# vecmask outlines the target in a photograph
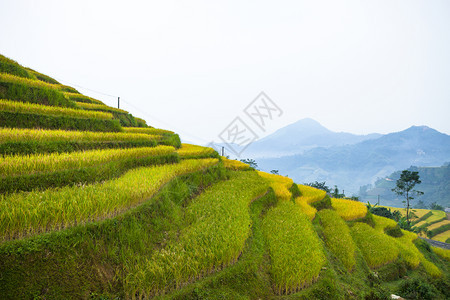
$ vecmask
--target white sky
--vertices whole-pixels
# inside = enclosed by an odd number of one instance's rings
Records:
[[[412,125],[427,125],[450,135],[450,1],[411,0],[363,1],[209,1],[42,1],[0,0],[0,53],[36,70],[67,83],[118,96],[123,100],[121,107],[146,120],[150,125],[175,130],[185,139],[201,143],[217,140],[217,136],[261,91],[265,91],[285,113],[280,118],[270,123],[268,133],[305,117],[313,118],[332,130],[364,134],[374,132],[386,133],[405,129]],[[102,100],[107,104],[116,106],[115,98],[100,95],[80,88],[81,92]]]

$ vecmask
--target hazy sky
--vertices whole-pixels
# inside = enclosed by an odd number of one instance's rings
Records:
[[[217,135],[237,116],[245,116],[242,110],[263,90],[283,111],[282,116],[271,122],[266,133],[306,117],[313,118],[332,130],[364,134],[374,132],[384,133],[403,130],[412,125],[427,125],[450,135],[450,1],[394,1],[210,1],[44,1],[0,0],[0,52],[24,65],[54,77],[62,82],[121,97],[123,101],[121,107],[146,120],[151,125],[176,130],[185,139],[201,143],[217,140]],[[116,106],[117,99],[80,88],[81,92],[102,100],[109,105]]]

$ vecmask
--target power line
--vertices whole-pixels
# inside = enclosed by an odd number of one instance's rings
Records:
[[[149,114],[144,110],[135,106],[129,102],[124,100],[122,97],[121,101],[126,103],[131,107],[135,109],[141,113],[141,114],[145,115],[151,119],[163,124],[174,129],[177,132],[182,133],[187,136],[189,136],[198,140],[208,143],[209,141],[206,140],[183,130],[181,130],[175,126],[167,122],[153,116]],[[78,85],[59,78],[53,77],[57,80],[68,84],[68,85],[77,87],[81,89],[87,90],[98,94],[110,97],[118,98],[118,96],[116,96],[106,93],[98,91]]]

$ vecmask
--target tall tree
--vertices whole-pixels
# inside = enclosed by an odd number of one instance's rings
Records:
[[[405,197],[405,201],[402,202],[406,204],[406,218],[408,226],[410,225],[409,215],[410,205],[410,201],[414,199],[415,196],[423,195],[423,192],[414,189],[415,185],[421,183],[420,177],[417,171],[403,170],[399,178],[396,182],[396,186],[393,190],[397,195]]]

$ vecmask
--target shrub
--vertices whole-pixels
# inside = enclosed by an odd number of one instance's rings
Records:
[[[417,279],[409,279],[403,282],[400,286],[399,293],[404,297],[408,299],[421,299],[419,300],[435,299],[437,295],[437,291],[435,287],[426,282],[416,278]]]
[[[327,194],[323,199],[315,202],[311,203],[311,206],[315,208],[318,211],[325,209],[330,209],[332,208],[331,199]]]

